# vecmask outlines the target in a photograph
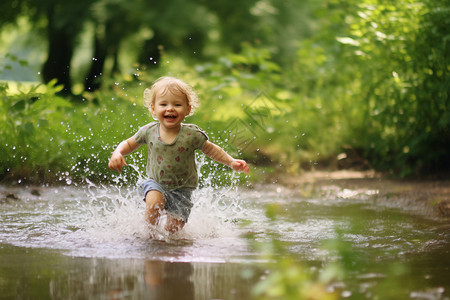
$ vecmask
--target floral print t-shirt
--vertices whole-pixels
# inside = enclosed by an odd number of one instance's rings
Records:
[[[180,131],[174,141],[170,145],[162,141],[159,134],[159,122],[152,122],[140,128],[134,136],[137,143],[142,144],[146,144],[148,148],[148,156],[146,170],[149,177],[168,189],[189,188],[195,189],[198,184],[198,179],[197,168],[195,162],[195,150],[201,150],[209,137],[198,126],[191,124],[182,124]]]

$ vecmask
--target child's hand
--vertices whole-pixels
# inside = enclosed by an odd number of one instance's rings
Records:
[[[121,172],[122,167],[125,165],[127,165],[124,158],[122,154],[115,152],[114,152],[111,157],[108,166],[111,170],[115,170],[119,172]]]
[[[246,174],[250,173],[249,172],[249,167],[247,163],[243,160],[236,160],[235,158],[231,164],[231,168],[236,171],[243,172]]]
[[[139,143],[138,145],[133,135],[133,137],[121,142],[117,147],[113,153],[108,164],[108,166],[111,170],[115,170],[119,172],[121,172],[122,167],[127,165],[123,156],[130,153],[139,147]]]

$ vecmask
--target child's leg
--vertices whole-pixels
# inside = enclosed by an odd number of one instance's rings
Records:
[[[146,200],[146,209],[145,213],[146,215],[146,219],[149,224],[156,225],[161,215],[161,211],[162,211],[165,205],[165,199],[162,193],[156,190],[152,190],[147,193],[145,200]],[[183,228],[186,223],[182,220],[174,218],[169,215],[167,217],[167,222],[165,228],[168,232],[174,233]]]
[[[167,222],[165,228],[168,231],[172,233],[174,233],[180,230],[184,227],[185,223],[183,220],[174,218],[169,215],[167,217]]]
[[[146,215],[146,219],[149,224],[156,225],[161,215],[161,212],[165,205],[165,201],[164,197],[162,193],[156,190],[152,190],[147,193],[145,198],[146,204],[146,209],[145,213]]]

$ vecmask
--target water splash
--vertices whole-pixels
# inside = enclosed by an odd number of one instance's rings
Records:
[[[232,172],[228,174],[231,184],[226,187],[219,188],[215,186],[214,179],[216,175],[214,171],[206,175],[199,170],[208,163],[203,158],[199,158],[198,167],[203,187],[194,191],[192,199],[194,204],[189,220],[183,229],[172,235],[164,229],[166,219],[164,215],[156,226],[147,224],[144,217],[145,203],[142,198],[139,185],[146,178],[138,166],[129,163],[127,168],[133,172],[133,181],[137,184],[130,184],[125,175],[120,174],[112,179],[115,184],[105,185],[86,180],[87,184],[86,190],[88,197],[86,209],[91,216],[81,227],[93,241],[103,243],[108,241],[115,242],[138,239],[144,240],[148,239],[161,240],[166,242],[193,241],[200,239],[225,238],[237,238],[240,232],[238,226],[232,222],[232,218],[237,218],[242,210],[238,195],[236,181]]]

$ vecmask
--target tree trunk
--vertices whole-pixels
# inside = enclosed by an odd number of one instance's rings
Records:
[[[101,87],[101,77],[103,73],[104,66],[107,54],[107,48],[105,44],[105,38],[100,35],[103,35],[96,30],[94,37],[94,57],[93,55],[91,66],[87,76],[86,77],[85,86],[84,84],[85,91],[91,92],[97,90]]]
[[[53,79],[57,79],[57,85],[63,85],[63,90],[59,93],[64,96],[68,96],[72,95],[71,87],[70,66],[73,54],[74,42],[73,44],[74,35],[69,33],[65,26],[57,26],[55,20],[56,19],[55,12],[55,6],[49,7],[47,12],[48,22],[48,39],[49,43],[48,50],[48,56],[46,61],[43,66],[42,73],[45,84],[49,82]]]
[[[63,89],[60,93],[63,95],[72,95],[71,86],[70,69],[70,65],[73,53],[73,46],[72,37],[70,36],[62,30],[56,30],[52,28],[49,22],[49,47],[47,59],[43,66],[42,73],[45,84],[49,82],[53,79],[57,79],[57,85],[63,85]]]
[[[152,38],[145,41],[138,58],[138,62],[140,66],[144,66],[148,68],[155,68],[159,67],[160,60],[162,56],[162,52],[164,51],[164,48],[170,47],[169,40],[165,38],[164,34],[160,34],[156,29]]]

